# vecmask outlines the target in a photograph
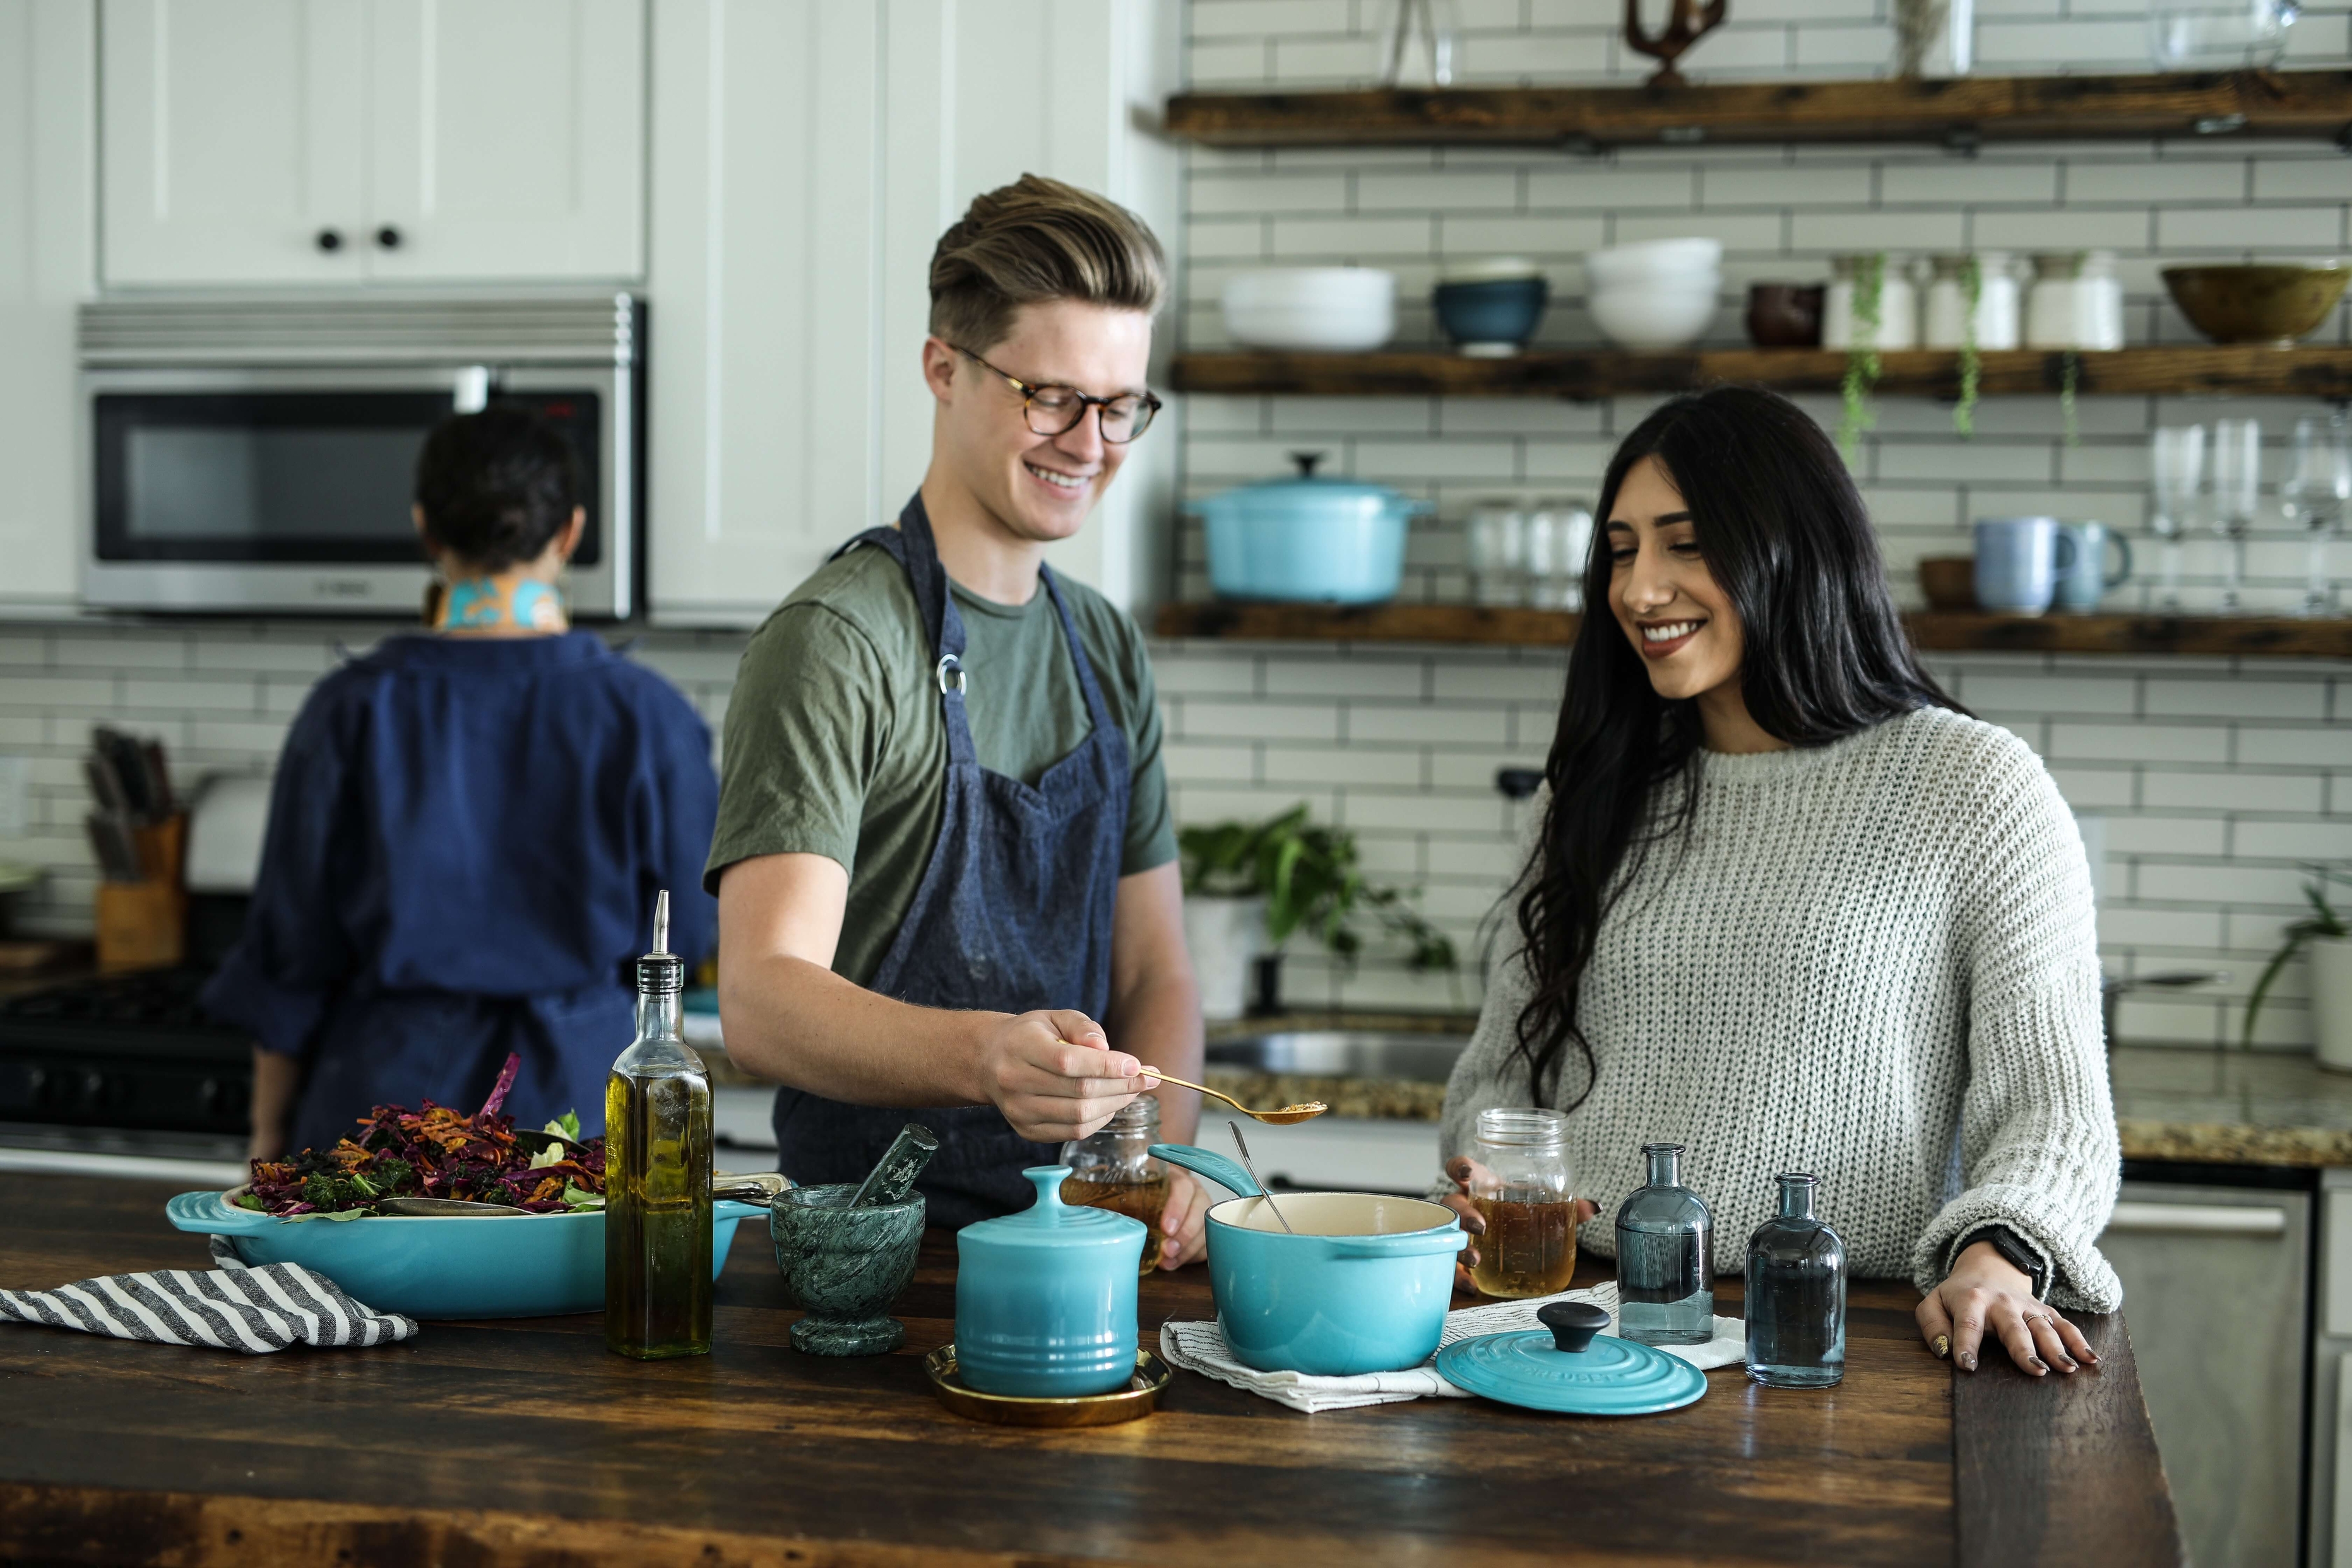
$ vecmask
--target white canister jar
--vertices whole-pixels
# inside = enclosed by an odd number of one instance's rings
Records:
[[[1830,349],[1874,348],[1885,351],[1911,349],[1917,344],[1917,297],[1898,259],[1882,253],[1855,253],[1831,257],[1832,278],[1824,302],[1822,345]],[[1875,329],[1869,329],[1858,319],[1855,307],[1860,285],[1874,264],[1880,273]]]
[[[2318,1064],[2323,1068],[2352,1073],[2352,938],[2313,937],[2306,945],[2310,972],[2311,1003]]]
[[[1929,258],[1931,273],[1922,309],[1922,340],[1929,349],[1958,349],[1967,345],[1969,314],[1967,270],[1972,259],[1977,272],[1974,316],[1974,346],[1980,351],[2014,350],[2020,342],[2019,291],[2008,254],[1990,251],[1973,254],[1940,255]]]
[[[2032,258],[2034,275],[2026,300],[2025,342],[2028,348],[2107,351],[2123,347],[2122,296],[2111,251],[2068,251],[2035,254]]]

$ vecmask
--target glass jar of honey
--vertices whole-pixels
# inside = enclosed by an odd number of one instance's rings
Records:
[[[1472,1154],[1476,1165],[1468,1192],[1486,1227],[1475,1241],[1479,1258],[1470,1273],[1483,1296],[1525,1300],[1566,1290],[1576,1265],[1575,1196],[1563,1147],[1568,1119],[1560,1112],[1540,1109],[1496,1108],[1480,1111]]]
[[[1160,1104],[1155,1095],[1144,1093],[1124,1107],[1101,1129],[1087,1139],[1064,1143],[1060,1159],[1073,1169],[1059,1191],[1063,1203],[1110,1210],[1142,1221],[1149,1232],[1139,1264],[1139,1276],[1149,1275],[1160,1261],[1163,1237],[1159,1226],[1170,1194],[1170,1168],[1149,1153],[1150,1145],[1160,1141]]]

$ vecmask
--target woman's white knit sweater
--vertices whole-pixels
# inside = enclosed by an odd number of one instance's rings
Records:
[[[1582,984],[1580,1019],[1599,1067],[1590,1096],[1569,1115],[1568,1149],[1577,1192],[1601,1205],[1581,1242],[1611,1256],[1614,1207],[1644,1180],[1642,1143],[1682,1142],[1684,1180],[1713,1207],[1715,1269],[1739,1272],[1750,1234],[1774,1210],[1776,1173],[1817,1173],[1817,1212],[1842,1233],[1856,1277],[1911,1277],[1924,1291],[1943,1279],[1954,1242],[1980,1225],[2003,1223],[2046,1255],[2061,1308],[2115,1310],[2122,1287],[2095,1246],[2117,1192],[2120,1153],[2105,1058],[2092,895],[2085,856],[2072,816],[2036,755],[2010,732],[1941,709],[1926,709],[1824,747],[1740,755],[1702,753],[1688,841],[1661,841],[1607,914]],[[1451,1076],[1440,1139],[1444,1157],[1470,1152],[1479,1110],[1532,1103],[1526,1060],[1514,1055],[1517,1018],[1531,992],[1512,898],[1506,902],[1479,1027]],[[1573,1098],[1585,1075],[1572,1045],[1545,1103]]]

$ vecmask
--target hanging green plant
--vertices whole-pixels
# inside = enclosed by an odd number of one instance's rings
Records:
[[[1982,284],[1982,272],[1978,256],[1972,252],[1962,258],[1958,279],[1965,307],[1962,338],[1958,360],[1959,396],[1953,412],[1954,427],[1963,438],[1973,438],[1973,414],[1979,399],[1981,363],[1977,333],[1977,320]]]
[[[1837,445],[1850,464],[1856,458],[1859,435],[1875,425],[1866,399],[1882,372],[1877,350],[1885,258],[1884,251],[1856,256],[1851,307],[1852,332],[1845,368],[1841,381],[1842,416]]]
[[[2079,353],[2074,348],[2068,348],[2062,353],[2062,384],[2060,395],[2063,445],[2070,448],[2079,446],[2079,430],[2076,401],[2081,366]]]

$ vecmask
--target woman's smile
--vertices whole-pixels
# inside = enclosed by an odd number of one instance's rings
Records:
[[[1663,660],[1688,647],[1706,623],[1704,618],[1685,618],[1667,621],[1641,621],[1636,623],[1641,635],[1641,649],[1646,658]]]

